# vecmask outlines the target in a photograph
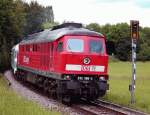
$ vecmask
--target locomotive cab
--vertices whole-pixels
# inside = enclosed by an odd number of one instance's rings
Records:
[[[57,56],[58,60],[57,61],[60,66],[61,64],[60,71],[66,74],[71,74],[69,73],[78,74],[85,74],[96,75],[100,74],[107,75],[108,57],[105,46],[105,40],[103,37],[85,36],[64,36],[63,40],[58,41],[58,46],[57,44],[58,49]]]

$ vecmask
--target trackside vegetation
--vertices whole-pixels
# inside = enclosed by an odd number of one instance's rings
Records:
[[[24,99],[16,94],[10,89],[9,88],[6,83],[1,74],[0,76],[0,115],[60,115],[60,113],[47,110],[30,101],[28,101]]]
[[[110,78],[109,82],[110,86],[110,90],[107,93],[103,99],[109,101],[123,105],[128,106],[135,109],[138,109],[145,112],[150,113],[150,85],[149,87],[150,81],[150,72],[149,70],[150,66],[150,62],[137,62],[137,73],[136,86],[135,93],[136,103],[134,104],[130,104],[130,99],[129,84],[131,80],[132,70],[132,66],[131,62],[123,62],[117,61],[119,62],[110,62],[109,65],[109,74]]]

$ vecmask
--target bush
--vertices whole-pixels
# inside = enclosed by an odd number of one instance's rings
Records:
[[[150,48],[146,43],[141,45],[141,49],[139,53],[137,55],[137,59],[141,61],[145,61],[150,60]]]
[[[131,39],[129,38],[124,38],[120,39],[117,43],[116,48],[116,57],[121,60],[123,61],[127,61],[131,59]]]
[[[114,56],[116,55],[111,55],[113,56],[109,56],[109,63],[114,62],[119,62],[119,59]]]
[[[2,52],[4,53],[0,52],[0,71],[2,72],[10,68],[10,56],[8,52]]]

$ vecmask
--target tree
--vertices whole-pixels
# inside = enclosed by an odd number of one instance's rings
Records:
[[[48,6],[44,8],[44,17],[45,21],[44,22],[54,23],[54,16],[52,6]]]
[[[25,16],[24,11],[22,4],[22,2],[18,0],[15,1],[11,0],[1,0],[0,3],[0,45],[1,43],[0,48],[0,69],[2,66],[9,67],[10,61],[9,59],[10,55],[10,50],[13,45],[17,42],[17,37],[19,40],[20,36],[21,38],[22,32],[24,21],[25,18],[23,17]]]
[[[53,27],[54,26],[59,25],[59,23],[57,22],[47,22],[43,23],[44,30],[45,29],[49,29]]]
[[[129,38],[130,36],[130,31],[129,27],[127,23],[119,23],[115,25],[113,25],[107,24],[103,26],[102,26],[101,30],[103,34],[104,32],[106,36],[108,41],[112,41],[116,44],[117,43],[119,39],[124,38]]]
[[[138,41],[139,41],[140,45],[139,49],[140,49],[137,55],[138,60],[145,61],[150,60],[150,36],[149,38],[150,34],[150,28],[147,27],[139,29],[141,30],[140,33],[140,37]]]
[[[43,25],[43,22],[44,18],[43,20],[44,15],[43,12],[44,8],[35,1],[33,1],[29,4],[25,3],[24,7],[25,6],[26,17],[26,21],[24,29],[24,32],[26,35],[41,31],[42,29],[43,31],[42,23]]]
[[[42,6],[35,1],[32,1],[30,4],[24,3],[26,14],[26,22],[24,28],[24,34],[26,35],[31,34],[44,30],[44,28],[43,24],[46,23],[54,23],[54,16],[52,6],[50,6],[46,7]]]
[[[143,61],[145,61],[150,60],[150,48],[147,43],[143,43],[145,44],[142,44],[139,52],[137,55],[137,59]]]
[[[123,38],[119,40],[116,45],[116,57],[121,60],[124,61],[132,60],[131,59],[131,39],[129,38]]]
[[[88,25],[87,24],[86,28],[97,32],[100,32],[101,28],[99,25],[100,24],[94,23],[92,23]]]

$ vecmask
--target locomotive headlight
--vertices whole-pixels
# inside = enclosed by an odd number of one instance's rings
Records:
[[[66,77],[67,80],[70,80],[70,76],[68,74]]]
[[[65,75],[64,78],[66,80],[70,80],[71,78],[71,76],[67,75]]]

